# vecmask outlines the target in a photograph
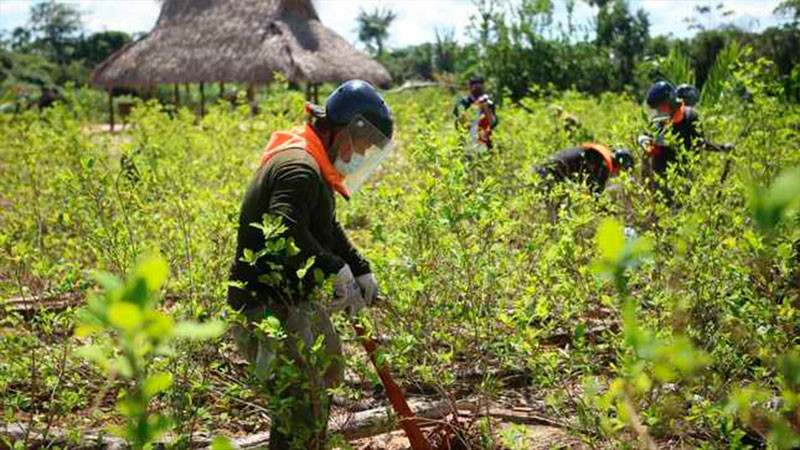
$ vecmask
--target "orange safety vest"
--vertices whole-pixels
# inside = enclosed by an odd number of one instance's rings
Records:
[[[613,160],[613,155],[610,149],[606,146],[598,143],[588,142],[580,146],[586,150],[590,150],[594,151],[598,153],[602,156],[606,166],[610,173],[615,173],[616,169]]]
[[[685,117],[685,105],[682,100],[679,107],[675,112],[669,120],[670,124],[678,125],[684,121]]]
[[[331,161],[325,148],[320,139],[310,124],[287,130],[274,132],[264,150],[259,162],[259,167],[263,167],[273,156],[282,151],[301,148],[316,160],[323,178],[330,187],[339,193],[346,199],[350,199],[350,193],[343,183],[344,177],[335,167]]]
[[[491,122],[488,117],[484,115],[477,123],[477,139],[482,143],[487,146],[491,146],[491,135],[492,133]]]

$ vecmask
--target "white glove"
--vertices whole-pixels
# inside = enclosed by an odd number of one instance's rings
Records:
[[[345,264],[338,273],[336,279],[333,284],[334,290],[334,299],[331,305],[333,311],[337,311],[345,309],[350,317],[355,317],[360,309],[367,305],[366,304],[358,284],[352,273],[349,265]]]
[[[637,138],[637,142],[639,146],[643,148],[646,148],[652,143],[653,139],[649,136],[645,135],[641,135]]]
[[[357,283],[361,290],[363,297],[368,305],[373,305],[379,295],[379,287],[373,273],[367,273],[356,277]]]
[[[625,226],[627,227],[624,227],[624,233],[626,241],[631,241],[637,238],[638,234],[634,228]]]

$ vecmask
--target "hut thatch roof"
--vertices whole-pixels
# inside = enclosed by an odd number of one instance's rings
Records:
[[[122,48],[100,64],[92,75],[92,84],[107,89],[119,86],[135,87],[164,83],[237,82],[263,83],[271,80],[274,72],[283,73],[290,81],[335,82],[359,77],[380,86],[386,86],[392,81],[389,73],[382,65],[354,47],[332,30],[322,25],[310,0],[163,0],[161,12],[155,27],[147,36]]]

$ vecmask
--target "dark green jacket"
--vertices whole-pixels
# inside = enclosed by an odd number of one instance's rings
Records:
[[[231,286],[228,293],[228,301],[235,309],[265,303],[270,304],[277,301],[288,304],[306,300],[315,286],[314,269],[320,269],[327,276],[334,275],[347,263],[356,277],[370,271],[369,265],[351,244],[335,216],[335,200],[333,192],[327,183],[323,181],[317,162],[305,150],[297,148],[283,151],[272,157],[259,171],[245,194],[240,213],[236,256],[231,269],[230,281],[244,283],[244,289]],[[261,260],[254,266],[240,261],[246,248],[256,253],[266,247],[262,231],[249,225],[254,222],[261,223],[265,214],[279,216],[288,229],[286,235],[292,238],[300,250],[299,254],[291,256],[287,254]],[[282,265],[283,281],[277,286],[268,286],[258,281],[259,276],[274,272],[269,263]],[[312,255],[316,261],[303,280],[298,279],[296,273]]]
[[[693,144],[694,139],[702,138],[702,134],[699,128],[699,116],[695,109],[688,106],[684,108],[684,119],[678,124],[657,125],[657,141],[663,142],[665,138],[665,134],[670,131],[675,134],[679,146],[679,150],[672,146],[659,145],[659,152],[653,155],[653,169],[655,173],[663,175],[665,174],[669,165],[678,162],[678,154],[683,151],[688,152],[696,150]]]

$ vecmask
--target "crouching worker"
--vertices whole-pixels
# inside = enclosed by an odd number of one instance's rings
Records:
[[[348,199],[392,148],[393,119],[386,103],[371,84],[352,79],[338,87],[328,98],[324,106],[307,105],[308,123],[293,129],[273,133],[260,159],[260,165],[241,205],[236,255],[231,271],[228,301],[244,323],[235,330],[240,351],[249,360],[263,391],[269,398],[271,421],[269,449],[324,449],[330,402],[327,389],[341,382],[343,369],[341,343],[329,316],[328,308],[320,303],[320,279],[333,277],[334,299],[331,304],[353,315],[362,307],[374,303],[378,294],[378,286],[369,264],[351,244],[335,216],[335,192]]]
[[[580,182],[585,180],[594,193],[601,193],[605,188],[607,180],[611,177],[617,176],[622,170],[629,170],[633,168],[635,160],[629,151],[622,149],[611,150],[605,145],[594,143],[584,143],[579,146],[563,150],[555,154],[547,161],[535,169],[547,183],[561,182],[570,179]]]

